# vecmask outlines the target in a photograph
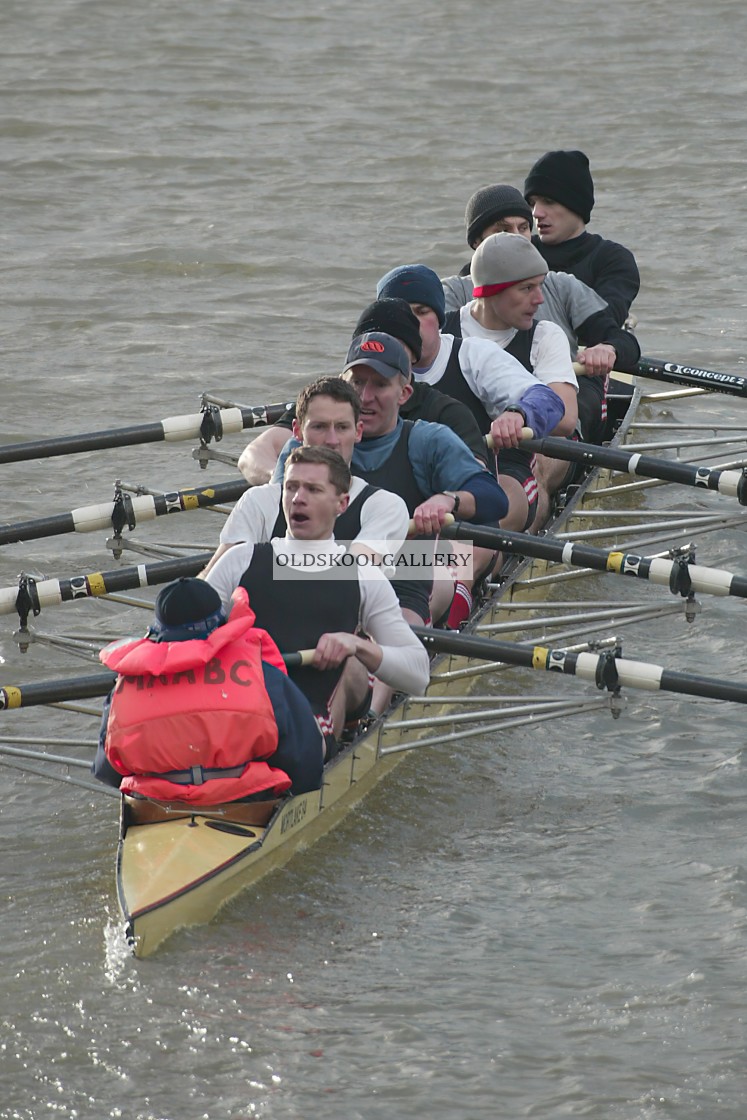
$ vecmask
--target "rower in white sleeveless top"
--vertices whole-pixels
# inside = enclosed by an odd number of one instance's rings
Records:
[[[283,486],[283,509],[287,525],[286,536],[262,544],[237,544],[220,557],[206,577],[227,605],[236,586],[245,587],[259,626],[268,631],[283,653],[302,648],[315,649],[313,666],[288,672],[306,695],[330,745],[339,736],[347,719],[357,718],[368,705],[371,689],[370,674],[398,692],[421,694],[429,681],[429,661],[426,651],[403,618],[390,582],[374,564],[340,567],[347,549],[332,536],[336,518],[348,508],[351,474],[340,454],[325,447],[298,447],[287,458]]]
[[[306,446],[326,446],[339,452],[348,465],[362,434],[360,398],[354,389],[339,377],[319,378],[302,389],[296,403],[296,413],[292,426],[293,436]],[[335,539],[348,541],[353,551],[365,548],[367,542],[380,542],[389,551],[397,553],[407,535],[409,516],[404,500],[390,491],[368,484],[363,478],[353,477],[347,509],[337,519],[334,530]],[[276,481],[251,488],[240,498],[221,531],[220,544],[203,573],[207,573],[219,558],[233,545],[243,542],[259,543],[284,535],[287,527],[282,507],[282,482]]]

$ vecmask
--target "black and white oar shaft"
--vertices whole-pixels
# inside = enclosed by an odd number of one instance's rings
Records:
[[[21,611],[37,613],[41,608],[56,605],[62,602],[102,596],[165,583],[184,577],[196,576],[210,560],[212,553],[204,552],[187,557],[125,567],[108,572],[97,572],[80,575],[65,579],[48,579],[38,581],[24,577],[20,586],[0,588],[0,615]]]
[[[117,679],[117,674],[109,671],[75,678],[35,682],[24,685],[14,686],[10,685],[0,686],[0,711],[90,698],[107,695]],[[284,662],[289,669],[312,664],[315,650],[307,649],[288,653],[283,655]]]
[[[747,685],[739,683],[670,670],[656,664],[628,660],[611,654],[577,653],[540,646],[533,647],[422,627],[412,627],[426,649],[465,657],[576,676],[595,683],[600,688],[614,688],[621,686],[650,691],[663,691],[747,704]]]
[[[105,696],[111,690],[117,675],[109,671],[83,677],[30,683],[22,686],[0,686],[0,711],[47,704],[52,704],[101,696]]]
[[[715,491],[727,496],[736,497],[741,505],[747,505],[747,477],[744,471],[713,469],[707,466],[676,461],[557,437],[546,437],[541,439],[523,440],[521,445],[523,449],[557,459],[585,464],[590,467],[601,466],[637,477],[653,478]]]
[[[747,598],[747,577],[724,570],[698,565],[682,558],[647,557],[632,553],[597,548],[581,543],[561,542],[548,537],[541,537],[462,522],[443,526],[441,533],[444,538],[470,540],[475,544],[501,551],[646,580],[654,584],[668,587],[673,594],[687,595],[693,592],[723,596]]]
[[[127,496],[126,509],[123,514],[126,524],[132,527],[139,522],[152,520],[160,516],[207,507],[237,500],[248,488],[249,484],[242,478],[208,487],[187,489],[164,494]],[[78,508],[68,512],[12,524],[0,525],[0,546],[74,532],[80,533],[112,529],[116,513],[120,507],[117,500]]]
[[[105,430],[70,436],[56,437],[0,446],[0,464],[9,463],[103,449],[157,442],[174,442],[201,437],[205,432],[206,415],[212,415],[211,429],[220,428],[220,436],[240,432],[246,429],[273,424],[283,416],[292,405],[288,402],[250,407],[234,407],[217,410],[211,414],[202,413],[174,416],[152,423]]]

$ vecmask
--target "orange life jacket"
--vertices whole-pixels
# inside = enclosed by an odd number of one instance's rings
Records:
[[[233,800],[266,790],[279,794],[291,787],[289,775],[266,762],[278,745],[278,731],[272,705],[265,689],[261,661],[265,660],[286,672],[280,653],[269,633],[253,626],[255,618],[244,589],[236,590],[230,619],[204,639],[155,643],[146,638],[116,643],[101,650],[101,661],[119,674],[112,698],[105,743],[106,756],[113,767],[125,776],[120,789],[160,800],[182,800],[204,805]]]

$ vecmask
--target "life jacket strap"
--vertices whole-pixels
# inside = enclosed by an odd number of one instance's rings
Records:
[[[205,768],[199,765],[183,770],[177,770],[165,772],[158,774],[150,774],[147,776],[161,778],[176,784],[193,785],[201,785],[210,780],[222,778],[238,778],[244,773],[245,764],[227,768]]]

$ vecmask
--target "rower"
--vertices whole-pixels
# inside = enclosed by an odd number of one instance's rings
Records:
[[[379,295],[405,297],[418,318],[423,342],[421,358],[413,367],[413,376],[417,382],[428,384],[462,401],[470,408],[483,435],[489,433],[494,422],[508,410],[520,414],[523,425],[530,427],[537,438],[552,434],[564,415],[564,403],[553,389],[542,383],[511,354],[488,339],[455,337],[441,331],[445,316],[445,298],[442,284],[436,273],[424,264],[401,266],[390,271],[378,282]],[[508,497],[509,510],[501,522],[502,527],[514,530],[527,530],[534,519],[536,484],[526,471],[523,457],[515,464],[515,453],[507,448],[497,462],[498,478]]]
[[[389,581],[368,557],[356,557],[356,564],[347,564],[342,558],[351,555],[332,537],[336,518],[348,507],[351,482],[350,469],[338,452],[322,447],[298,447],[288,455],[283,480],[283,508],[287,525],[285,536],[263,544],[238,544],[222,555],[206,577],[226,604],[236,586],[247,590],[259,624],[273,636],[281,649],[314,648],[313,666],[290,670],[291,675],[307,697],[327,739],[329,755],[333,752],[346,722],[360,718],[368,710],[373,674],[393,690],[420,695],[429,681],[429,656],[404,620]]]
[[[557,150],[545,153],[532,167],[524,183],[524,197],[531,207],[539,231],[532,240],[551,268],[572,274],[596,291],[607,303],[617,324],[622,327],[629,315],[631,305],[640,289],[640,274],[633,254],[622,245],[588,232],[586,228],[594,205],[594,187],[587,156],[583,152]]]
[[[563,401],[566,411],[554,430],[555,435],[571,437],[578,421],[577,400],[578,384],[572,366],[568,341],[560,327],[547,320],[536,321],[535,314],[543,302],[542,288],[548,265],[531,242],[520,234],[499,233],[490,235],[478,247],[472,259],[471,270],[475,298],[454,317],[452,328],[463,336],[489,339],[514,355],[536,378],[552,388]],[[565,464],[538,456],[534,459],[519,447],[522,423],[518,415],[505,412],[493,425],[491,432],[495,448],[510,448],[516,471],[524,471],[524,487],[528,502],[536,494],[537,508],[533,521],[540,528],[549,514],[550,497],[564,482],[569,472]],[[537,484],[533,491],[528,488],[534,477]]]
[[[362,399],[363,440],[354,447],[351,466],[355,474],[404,497],[417,536],[435,538],[449,513],[483,524],[497,524],[507,511],[507,500],[494,475],[473,457],[464,443],[443,424],[403,421],[398,411],[413,393],[409,354],[395,338],[382,332],[369,332],[354,339],[349,349],[342,377],[354,386]],[[420,578],[394,581],[405,619],[417,626],[445,616],[455,592],[452,580],[437,582],[432,603],[429,582]],[[281,454],[275,474],[281,476],[286,455],[292,445],[288,444]]]
[[[480,463],[486,466],[493,461],[493,455],[488,450],[484,436],[471,409],[461,400],[413,376],[411,397],[398,408],[401,419],[414,421],[419,420],[445,424],[466,444]],[[379,296],[361,312],[352,333],[352,338],[371,331],[381,332],[390,335],[402,343],[410,359],[413,370],[421,364],[423,345],[420,321],[405,298]]]
[[[293,437],[305,446],[326,446],[339,452],[349,466],[355,445],[360,442],[362,431],[360,398],[353,388],[337,376],[318,379],[302,389],[298,397],[292,424]],[[409,516],[405,502],[395,494],[353,477],[348,506],[335,522],[334,535],[337,540],[346,540],[354,553],[368,547],[365,542],[377,542],[388,552],[397,553],[407,535]],[[287,528],[282,503],[282,481],[275,481],[251,488],[239,499],[221,531],[219,546],[203,572],[203,577],[230,547],[241,542],[260,543],[284,536]]]
[[[201,579],[181,579],[161,589],[155,602],[155,620],[144,638],[114,643],[100,652],[101,661],[120,675],[105,704],[97,755],[91,770],[98,779],[127,793],[167,801],[176,800],[209,806],[229,801],[266,800],[289,791],[296,795],[320,787],[324,744],[321,730],[304,695],[288,677],[279,649],[266,631],[259,629],[242,588],[225,604],[232,607],[228,618],[217,592]]]
[[[413,377],[410,383],[412,390],[411,397],[399,406],[399,417],[403,420],[423,420],[445,425],[463,440],[481,465],[494,465],[494,455],[488,451],[484,436],[485,428],[481,428],[473,411],[456,393],[452,395],[424,381],[415,379],[415,369],[423,360],[426,333],[419,318],[407,300],[394,296],[383,296],[374,301],[360,314],[353,337],[370,331],[387,333],[402,343],[411,360]],[[464,571],[458,573],[448,568],[434,570],[434,590],[431,595],[431,609],[451,596],[451,604],[444,604],[442,615],[448,606],[447,625],[456,630],[468,616],[472,605],[472,591],[476,573],[486,574],[495,564],[495,551],[474,547],[472,553],[473,571],[471,577]],[[399,580],[395,587],[402,602],[408,603],[408,584]],[[438,579],[442,581],[442,587],[435,587]],[[495,349],[485,344],[491,351],[491,358]],[[434,617],[440,621],[438,612]]]
[[[633,372],[640,357],[640,348],[634,335],[620,326],[602,292],[594,292],[586,275],[572,275],[573,267],[563,264],[564,271],[547,271],[542,289],[544,301],[535,311],[535,320],[546,319],[559,325],[568,337],[573,358],[585,366],[585,376],[579,383],[578,406],[581,437],[588,442],[601,442],[605,435],[607,378],[612,369]],[[532,240],[533,218],[531,207],[517,188],[502,183],[481,188],[472,195],[467,204],[465,218],[467,242],[473,251],[490,235],[501,232],[517,233]],[[473,299],[473,286],[468,262],[457,275],[443,279],[447,313],[458,311]],[[455,326],[456,316],[448,314],[449,330],[458,334],[462,331]],[[545,251],[535,238],[534,244],[547,259]]]
[[[481,463],[485,464],[491,461],[483,436],[470,410],[461,402],[422,383],[413,384],[413,393],[401,407],[402,419],[444,423],[462,439]],[[419,324],[406,302],[389,299],[377,299],[365,308],[359,317],[351,334],[351,339],[370,331],[378,331],[392,335],[404,346],[412,363],[420,359],[422,347]],[[288,439],[297,415],[292,407],[275,424],[261,432],[245,447],[238,460],[239,469],[250,484],[257,487],[273,478],[278,458]]]

